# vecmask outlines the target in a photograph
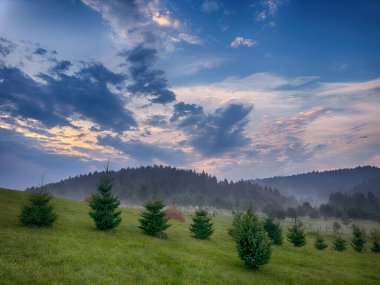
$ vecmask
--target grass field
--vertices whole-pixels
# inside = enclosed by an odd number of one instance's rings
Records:
[[[188,229],[190,218],[184,223],[171,221],[172,226],[168,230],[168,240],[162,240],[144,236],[138,228],[138,219],[141,209],[123,209],[122,224],[115,231],[103,232],[96,230],[88,214],[89,209],[86,203],[61,199],[53,199],[59,217],[55,225],[47,229],[27,228],[20,226],[18,219],[20,207],[26,200],[26,193],[0,189],[0,284],[309,284],[380,284],[380,255],[367,250],[363,253],[354,252],[350,246],[346,252],[336,252],[330,247],[323,251],[316,250],[313,246],[314,240],[311,234],[307,235],[308,244],[302,248],[295,248],[286,241],[282,247],[274,247],[271,262],[256,272],[247,270],[237,256],[234,241],[226,234],[232,218],[228,215],[219,215],[214,218],[215,232],[211,240],[201,241],[191,238]],[[327,240],[331,245],[331,236]]]

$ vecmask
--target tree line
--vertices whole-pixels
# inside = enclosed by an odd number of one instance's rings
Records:
[[[307,216],[311,218],[328,217],[332,217],[341,219],[346,222],[350,219],[365,219],[369,220],[380,221],[380,203],[378,198],[370,192],[366,195],[362,193],[352,193],[354,194],[346,193],[336,192],[330,194],[329,197],[328,203],[322,204],[313,208],[309,202],[304,202],[303,204],[296,207],[288,207],[287,209],[277,204],[269,203],[262,209],[264,213],[272,215],[280,219],[299,217],[305,217]]]
[[[234,209],[237,205],[241,208],[245,209],[252,203],[256,208],[262,208],[269,202],[290,207],[298,204],[297,199],[282,196],[278,190],[246,181],[241,180],[236,182],[225,180],[218,181],[216,177],[203,172],[199,173],[192,170],[179,169],[175,167],[154,165],[142,167],[122,169],[118,171],[109,171],[110,178],[113,180],[113,191],[120,199],[122,203],[135,204],[143,204],[148,201],[158,197],[167,203],[174,201],[178,204],[184,206],[200,205],[217,207],[227,209]],[[94,189],[104,173],[102,172],[94,172],[89,174],[74,176],[56,183],[47,184],[46,187],[53,195],[69,198],[82,200],[91,195],[91,189]],[[28,191],[32,191],[36,188],[29,188]]]

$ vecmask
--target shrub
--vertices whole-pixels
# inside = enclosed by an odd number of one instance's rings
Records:
[[[306,244],[306,240],[304,232],[303,224],[302,223],[298,218],[294,218],[294,223],[289,229],[287,236],[288,241],[290,241],[293,245],[297,247],[301,247],[305,245]]]
[[[21,213],[19,217],[21,223],[26,226],[47,227],[51,226],[56,220],[58,216],[54,212],[53,206],[49,203],[52,197],[49,193],[45,188],[41,187],[40,189],[36,191],[29,194],[29,203],[22,206]]]
[[[147,235],[153,236],[160,237],[160,233],[164,232],[169,226],[167,223],[169,219],[166,215],[165,211],[163,211],[164,205],[162,201],[156,200],[157,201],[152,201],[145,204],[144,207],[147,209],[141,214],[141,218],[139,220],[140,224],[139,228],[143,230],[143,232]]]
[[[172,203],[165,211],[168,218],[171,219],[176,220],[181,222],[185,222],[185,219],[183,214],[181,210],[173,203]]]
[[[120,216],[121,212],[118,208],[120,204],[119,199],[111,194],[112,186],[112,180],[109,175],[108,165],[100,182],[97,187],[97,193],[93,194],[90,201],[89,205],[92,209],[89,214],[94,221],[97,229],[102,230],[107,230],[115,228],[120,224],[121,220]]]
[[[274,218],[270,216],[264,221],[264,222],[263,226],[265,231],[267,232],[268,236],[273,244],[277,245],[281,245],[283,241],[283,239],[281,227],[279,223],[275,222]]]
[[[239,256],[244,262],[245,266],[250,269],[257,269],[262,266],[269,262],[271,255],[271,244],[269,239],[266,233],[257,218],[253,211],[252,207],[249,207],[246,213],[241,217],[241,221],[239,223],[238,230],[235,232],[236,236],[237,249]]]
[[[200,239],[208,239],[212,234],[214,230],[213,229],[213,225],[211,222],[211,218],[209,214],[206,210],[202,209],[200,209],[195,212],[195,214],[193,218],[193,222],[190,227],[190,230],[195,238]]]
[[[346,241],[342,238],[341,234],[337,233],[335,236],[333,243],[334,248],[338,251],[342,251],[346,250]]]
[[[319,232],[316,237],[315,243],[314,244],[315,248],[317,248],[319,250],[323,250],[329,246],[325,243],[325,242],[321,234]]]
[[[84,202],[90,204],[92,201],[92,195],[88,196],[87,195],[84,199]]]
[[[360,229],[357,225],[353,225],[353,233],[352,231],[353,236],[351,242],[351,244],[355,251],[360,252],[361,252],[364,250],[365,240],[365,234],[364,230]]]

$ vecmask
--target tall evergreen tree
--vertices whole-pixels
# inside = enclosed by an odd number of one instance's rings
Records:
[[[334,248],[338,251],[342,251],[346,250],[346,242],[342,237],[340,233],[336,233],[335,236],[333,243]]]
[[[267,232],[268,236],[274,245],[281,245],[283,241],[283,239],[281,227],[279,223],[275,221],[273,217],[272,216],[268,216],[265,220],[263,226],[265,231]]]
[[[109,172],[108,166],[107,165],[105,172],[97,186],[97,192],[92,195],[91,201],[89,205],[92,209],[89,214],[94,221],[97,229],[102,230],[107,230],[116,228],[120,224],[121,220],[121,211],[119,208],[120,202],[118,198],[111,193],[113,184]]]
[[[42,187],[38,190],[29,194],[29,203],[22,206],[21,213],[19,217],[21,223],[26,226],[47,227],[51,226],[56,220],[58,216],[54,212],[53,206],[51,205],[50,201],[52,197],[48,191],[44,187],[40,186]]]
[[[211,217],[207,211],[203,209],[199,209],[194,213],[193,222],[190,227],[190,232],[194,235],[192,236],[198,239],[208,239],[212,234],[214,230],[213,229],[213,225],[211,222]]]
[[[315,243],[314,244],[315,248],[317,248],[319,250],[323,250],[329,246],[325,243],[325,242],[321,234],[319,232],[316,237]]]
[[[245,266],[250,269],[257,269],[262,266],[269,262],[271,255],[271,243],[265,231],[253,211],[252,207],[249,207],[246,213],[242,217],[238,227],[239,229],[236,233],[236,237],[237,249],[239,256],[244,262]]]
[[[351,244],[355,251],[360,252],[361,252],[364,250],[364,246],[366,241],[365,239],[365,235],[364,230],[360,229],[359,226],[355,225],[353,225],[353,233],[352,231],[353,236],[351,242]]]
[[[161,200],[157,200],[146,203],[144,206],[147,209],[141,214],[141,218],[139,220],[140,224],[139,228],[143,230],[146,235],[155,236],[157,237],[169,227],[171,226],[167,224],[169,219],[163,209],[165,206]]]
[[[293,245],[297,247],[301,247],[305,245],[306,244],[306,240],[303,226],[302,222],[297,218],[294,218],[294,223],[289,229],[287,236],[288,241],[289,241],[294,244]]]

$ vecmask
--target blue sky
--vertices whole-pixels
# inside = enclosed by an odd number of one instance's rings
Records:
[[[220,178],[243,179],[363,165],[380,166],[380,129],[378,125],[380,102],[380,3],[376,1],[306,1],[284,0],[234,1],[199,0],[177,1],[102,1],[98,0],[42,1],[0,0],[0,158],[3,162],[0,171],[0,186],[20,189],[39,183],[44,172],[46,181],[54,181],[81,173],[102,169],[105,161],[109,158],[113,169],[150,164],[166,164],[210,172]]]

